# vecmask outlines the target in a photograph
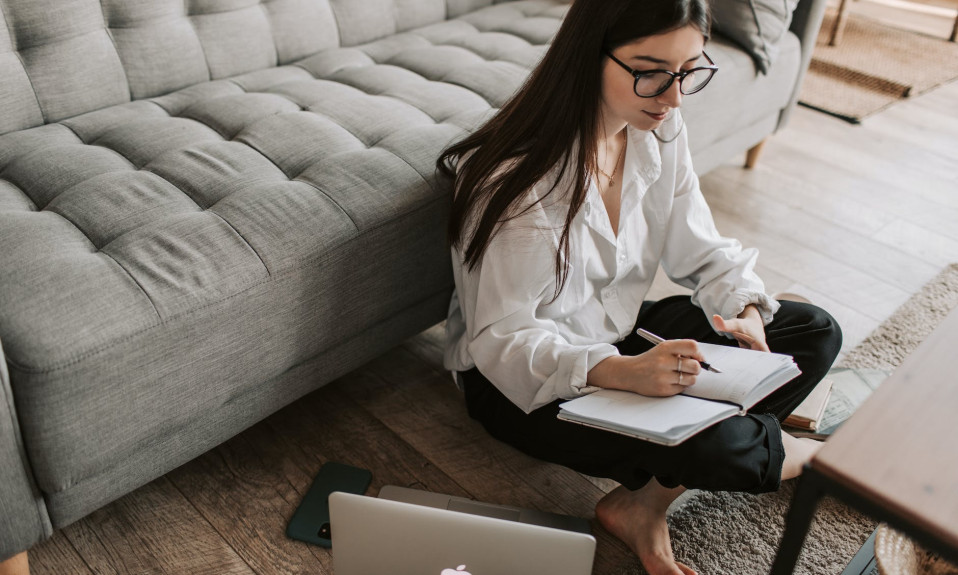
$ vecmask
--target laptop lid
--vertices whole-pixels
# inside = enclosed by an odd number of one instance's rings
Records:
[[[468,513],[561,529],[591,534],[589,522],[583,518],[504,505],[487,503],[450,495],[392,485],[384,485],[378,493],[379,498]]]
[[[526,575],[590,575],[592,567],[596,540],[588,534],[389,500],[334,491],[329,497],[335,575],[499,575],[512,573]]]

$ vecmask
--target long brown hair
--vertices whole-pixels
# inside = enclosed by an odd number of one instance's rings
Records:
[[[519,216],[535,204],[518,209],[528,191],[554,167],[559,167],[553,186],[538,202],[552,194],[571,169],[573,176],[569,206],[555,259],[557,297],[568,276],[569,226],[584,202],[588,187],[588,179],[597,169],[597,131],[599,124],[603,53],[640,38],[663,33],[692,24],[707,37],[709,33],[709,15],[706,0],[574,0],[548,51],[516,94],[484,125],[468,137],[444,150],[437,161],[437,169],[448,177],[455,176],[455,192],[447,230],[447,240],[451,246],[464,251],[464,260],[470,271],[478,264],[501,223]],[[453,167],[459,159],[458,174]]]

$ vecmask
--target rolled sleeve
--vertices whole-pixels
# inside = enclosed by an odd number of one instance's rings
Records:
[[[531,327],[526,329],[513,331],[509,334],[496,335],[496,329],[489,329],[471,342],[469,349],[477,368],[511,401],[527,413],[559,399],[569,399],[592,392],[598,389],[586,384],[588,371],[602,360],[619,353],[611,344],[598,344],[586,346],[571,345],[542,327]]]
[[[754,270],[759,251],[753,248],[744,249],[737,240],[721,236],[715,226],[711,212],[700,189],[698,179],[692,170],[685,135],[675,143],[685,146],[676,163],[676,190],[669,222],[669,229],[662,260],[663,269],[673,281],[693,290],[692,301],[703,309],[710,322],[714,313],[728,319],[738,316],[750,303],[757,306],[766,325],[771,321],[780,304],[766,294],[764,284]]]
[[[754,291],[746,289],[740,289],[735,291],[731,297],[727,299],[719,315],[726,319],[737,317],[749,305],[755,305],[759,311],[764,325],[768,325],[773,319],[775,314],[781,306],[781,304],[762,291]]]
[[[525,221],[522,217],[512,222],[493,239],[477,269],[464,277],[465,301],[475,301],[475,308],[467,312],[468,353],[479,370],[508,398],[527,413],[560,398],[570,398],[594,391],[586,382],[588,371],[599,362],[619,352],[612,344],[595,342],[587,345],[572,344],[563,336],[556,322],[539,314],[542,304],[550,300],[555,292],[554,240],[541,221]]]
[[[472,270],[462,270],[460,254],[454,254],[454,265],[457,269],[457,288],[461,309],[454,315],[465,318],[460,341],[464,348],[460,358],[468,358],[505,396],[527,413],[556,400],[572,398],[594,391],[587,383],[588,372],[601,361],[619,352],[612,344],[597,341],[573,341],[564,336],[565,332],[555,319],[548,317],[543,310],[554,297],[556,288],[555,257],[558,241],[556,225],[536,205],[516,217],[508,220],[491,240],[479,264]]]
[[[618,350],[612,344],[597,344],[592,346],[568,350],[564,357],[560,358],[554,375],[545,382],[528,407],[527,413],[537,408],[548,404],[558,399],[570,399],[596,391],[601,388],[587,385],[587,373],[600,362],[610,357],[619,355]]]

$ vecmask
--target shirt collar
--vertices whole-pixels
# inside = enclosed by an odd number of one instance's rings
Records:
[[[641,199],[652,184],[659,179],[662,171],[661,158],[658,142],[651,131],[639,130],[627,125],[627,134],[629,145],[627,149],[624,167],[624,174],[623,187],[628,186],[631,180],[636,180],[637,186],[637,199]]]
[[[623,168],[623,186],[627,186],[632,180],[638,180],[639,198],[643,196],[647,190],[661,175],[662,167],[659,143],[651,131],[639,130],[627,124],[628,145]],[[557,177],[561,161],[549,170],[545,179],[551,186]],[[577,157],[578,143],[577,141],[569,152],[571,158]],[[662,125],[674,123],[677,111],[665,121]],[[562,186],[571,185],[571,177],[567,182],[561,182]]]
[[[658,180],[662,172],[662,166],[659,143],[651,131],[639,130],[627,125],[627,146],[622,175],[623,194],[620,209],[620,228],[622,219],[630,216],[653,183]],[[616,244],[616,238],[612,231],[604,207],[598,208],[602,201],[594,182],[590,181],[585,203],[580,212],[584,217],[585,222],[612,243]],[[558,174],[559,165],[551,169],[545,183],[551,186]],[[568,189],[572,184],[572,179],[568,173],[566,180],[559,184],[559,189]],[[574,158],[577,154],[578,144],[574,144],[570,153]],[[674,115],[664,123],[673,122]]]

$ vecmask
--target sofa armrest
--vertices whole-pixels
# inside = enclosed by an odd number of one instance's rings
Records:
[[[20,433],[5,356],[0,341],[0,562],[27,549],[53,533],[45,503],[34,481]]]
[[[810,64],[826,8],[828,0],[800,0],[793,14],[790,29],[799,39],[801,44],[801,57],[800,68],[792,94],[788,104],[781,114],[777,129],[781,129],[785,126],[793,108],[797,104],[800,94],[803,81]]]

